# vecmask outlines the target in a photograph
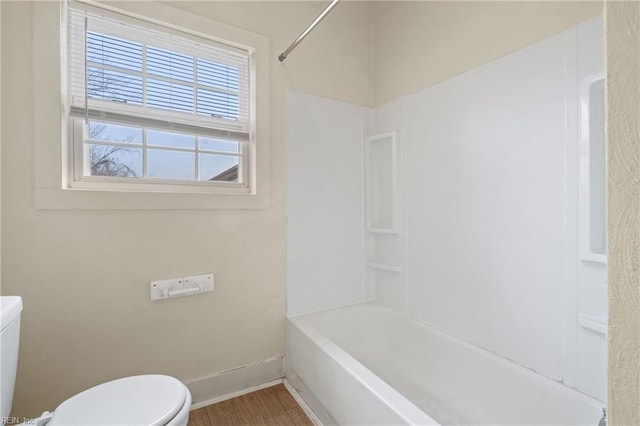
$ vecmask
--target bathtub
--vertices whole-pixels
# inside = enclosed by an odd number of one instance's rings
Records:
[[[499,424],[504,425],[598,425],[603,403],[496,355],[394,311],[374,305],[362,304],[316,313],[287,318],[286,376],[324,424],[357,425]]]

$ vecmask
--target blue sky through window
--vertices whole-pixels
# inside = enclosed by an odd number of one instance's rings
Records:
[[[114,150],[112,145],[90,144],[91,161],[113,160],[114,164],[123,166],[133,173],[125,177],[143,177],[143,154],[144,132],[146,132],[147,154],[147,170],[149,178],[207,181],[232,168],[239,166],[240,143],[233,141],[201,136],[197,138],[200,151],[197,172],[195,161],[196,136],[187,134],[155,130],[96,121],[90,121],[89,126],[89,139],[96,141],[114,142],[132,144]],[[189,149],[194,151],[179,151],[164,149],[162,147]],[[92,168],[92,173],[99,173],[99,168]],[[236,155],[217,154],[211,151]]]

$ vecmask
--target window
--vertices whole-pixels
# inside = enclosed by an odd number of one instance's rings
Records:
[[[71,3],[68,17],[69,63],[68,114],[71,127],[72,155],[69,185],[80,188],[174,191],[191,190],[203,192],[249,192],[253,165],[254,106],[251,90],[252,51],[196,36],[170,28],[78,3]]]

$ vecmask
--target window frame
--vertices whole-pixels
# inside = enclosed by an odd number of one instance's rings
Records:
[[[240,182],[200,181],[198,177],[197,160],[199,148],[197,142],[194,147],[194,179],[170,179],[142,177],[129,178],[106,176],[93,176],[85,174],[87,157],[88,121],[103,111],[111,111],[126,118],[120,123],[107,118],[95,120],[142,128],[144,132],[151,130],[169,131],[184,135],[196,136],[201,134],[182,130],[164,129],[144,124],[145,118],[137,115],[135,111],[128,112],[127,107],[120,109],[117,104],[99,99],[91,99],[87,93],[84,97],[85,118],[72,111],[77,108],[69,102],[66,113],[70,125],[69,164],[69,188],[108,190],[165,192],[242,193],[249,193],[252,172],[251,151],[255,142],[254,124],[255,118],[255,94],[251,82],[255,78],[252,55],[254,49],[245,47],[238,48],[230,42],[201,37],[197,40],[184,29],[170,27],[133,17],[77,0],[70,0],[67,6],[67,33],[68,41],[66,48],[69,53],[72,49],[70,11],[74,10],[106,16],[109,20],[105,35],[126,40],[131,31],[125,26],[132,25],[138,35],[130,41],[144,43],[142,58],[144,64],[145,51],[150,45],[144,38],[145,31],[177,36],[188,42],[210,43],[212,50],[224,45],[246,52],[248,63],[247,81],[249,140],[235,140],[241,146],[238,157],[241,173]],[[214,132],[226,133],[225,120],[217,118],[205,119],[198,117],[194,109],[195,119],[199,121],[196,127],[207,128]],[[71,68],[89,66],[86,61],[84,65],[72,62],[70,54],[66,63],[68,76],[79,70]],[[180,121],[188,119],[187,115],[180,111],[166,111],[167,116],[176,115]],[[69,93],[74,92],[70,77],[67,82]],[[146,86],[147,70],[141,72],[144,79],[142,87]],[[145,141],[141,146],[134,146],[145,151],[149,148]],[[117,32],[119,23],[124,24],[122,33]],[[84,92],[88,91],[88,80],[83,83]],[[143,105],[139,108],[141,112],[147,108],[143,99]],[[196,81],[190,81],[194,88],[198,85]],[[81,72],[86,76],[86,71],[82,68]],[[85,48],[88,40],[84,39]],[[159,48],[167,48],[164,44]],[[194,60],[201,57],[193,56]]]
[[[31,70],[34,82],[28,93],[37,96],[33,111],[33,124],[30,128],[33,135],[34,192],[33,205],[36,210],[191,210],[268,209],[270,205],[270,106],[269,85],[270,49],[267,37],[209,18],[156,2],[136,2],[118,3],[117,7],[103,4],[99,6],[134,18],[156,23],[201,37],[217,40],[232,40],[237,46],[253,48],[255,60],[252,64],[254,79],[251,84],[255,91],[253,142],[247,158],[252,164],[247,183],[249,188],[248,192],[237,193],[189,191],[188,186],[172,183],[170,191],[152,191],[153,185],[145,185],[145,191],[127,190],[121,188],[79,188],[70,186],[70,153],[72,138],[67,112],[67,37],[66,33],[67,2],[37,2],[33,4]],[[88,0],[88,4],[97,4]]]

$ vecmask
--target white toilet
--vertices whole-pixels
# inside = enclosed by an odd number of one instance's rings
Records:
[[[172,377],[161,375],[141,375],[117,379],[88,389],[64,401],[51,413],[45,413],[40,419],[33,419],[40,425],[54,426],[61,425],[154,425],[187,426],[191,399],[190,391],[179,381]],[[0,301],[0,321],[1,407],[0,416],[5,419],[10,415],[17,365],[19,343],[20,317],[22,309],[22,299],[16,296],[1,296]]]

